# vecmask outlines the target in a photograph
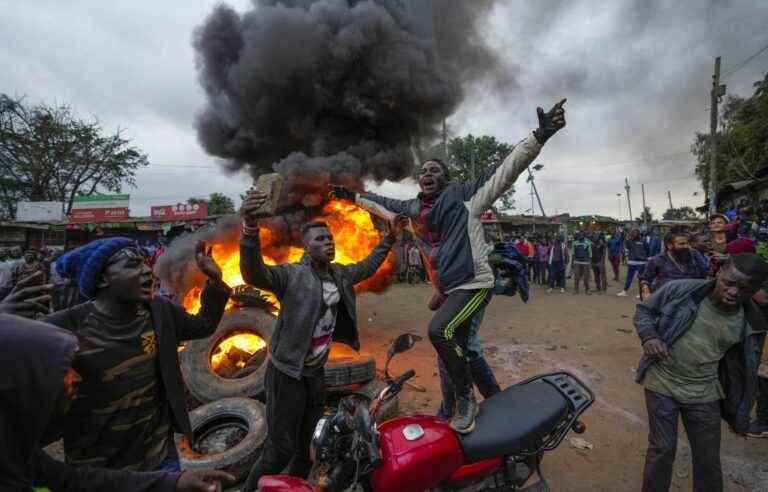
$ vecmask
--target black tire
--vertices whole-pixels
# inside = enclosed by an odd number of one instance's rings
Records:
[[[331,349],[331,355],[325,365],[325,376],[324,380],[327,388],[346,386],[359,383],[366,383],[374,379],[376,374],[376,367],[374,358],[369,354],[356,352],[350,347],[341,343],[333,342]]]
[[[260,454],[267,432],[265,408],[261,402],[247,398],[226,398],[202,406],[190,412],[190,419],[195,440],[199,439],[217,425],[227,425],[245,430],[246,434],[237,444],[221,452],[201,454],[193,449],[186,437],[177,434],[176,445],[179,453],[182,470],[195,469],[216,469],[225,471],[235,476],[239,482],[246,477],[252,465]]]
[[[239,379],[222,378],[214,372],[210,364],[210,355],[217,343],[228,334],[239,329],[247,329],[255,332],[269,344],[273,334],[276,320],[275,316],[260,308],[245,307],[228,310],[224,315],[215,333],[206,339],[188,341],[185,348],[180,354],[180,363],[184,380],[192,396],[203,404],[229,397],[248,397],[264,400],[264,382],[266,363],[263,363],[254,373]]]
[[[336,402],[341,398],[354,395],[362,398],[369,405],[373,400],[387,385],[383,380],[376,379],[358,387],[357,385],[349,387],[327,388],[329,396],[328,402],[332,404]],[[394,417],[399,414],[399,401],[397,395],[394,398],[382,404],[377,415],[376,422],[381,423]]]

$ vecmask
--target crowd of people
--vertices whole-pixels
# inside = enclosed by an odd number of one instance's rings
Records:
[[[484,312],[493,295],[518,294],[527,301],[529,281],[565,293],[567,278],[573,278],[575,294],[607,291],[609,266],[617,283],[622,262],[628,269],[620,296],[629,296],[636,277],[640,300],[633,320],[644,351],[636,381],[644,386],[650,430],[642,490],[668,491],[676,451],[678,416],[682,416],[692,450],[694,490],[723,490],[720,456],[720,420],[725,420],[736,433],[768,437],[768,383],[756,376],[767,325],[760,308],[768,308],[768,264],[755,253],[766,231],[748,215],[712,215],[706,233],[671,232],[662,237],[654,230],[577,231],[573,236],[514,238],[493,247],[487,243],[480,217],[531,164],[549,138],[565,126],[563,100],[547,112],[537,108],[539,126],[498,166],[478,179],[466,182],[451,180],[449,167],[436,158],[420,164],[419,195],[406,201],[334,186],[332,196],[353,202],[386,220],[390,229],[365,260],[351,265],[334,264],[335,243],[326,223],[309,222],[301,229],[305,256],[295,264],[265,265],[260,249],[259,220],[268,196],[257,188],[248,191],[241,210],[240,268],[246,283],[275,293],[281,304],[270,346],[265,378],[267,434],[262,452],[252,467],[244,490],[256,490],[261,477],[282,472],[305,478],[310,470],[309,443],[325,402],[324,371],[332,339],[359,349],[355,285],[374,274],[405,229],[412,236],[403,253],[407,271],[422,274],[434,291],[426,307],[435,313],[426,330],[436,352],[443,398],[438,413],[458,434],[472,434],[479,409],[474,387],[487,399],[502,390],[484,356],[479,334]],[[94,241],[58,256],[14,249],[3,258],[5,298],[0,300],[0,353],[8,365],[0,375],[0,488],[27,489],[38,484],[56,490],[214,491],[216,481],[233,479],[225,473],[205,470],[181,472],[172,433],[192,434],[177,351],[179,341],[207,337],[216,329],[232,292],[207,246],[198,242],[193,259],[207,281],[200,294],[201,310],[195,315],[153,291],[152,265],[163,249],[147,250],[128,238],[114,237]],[[58,278],[77,291],[78,299],[65,306],[52,307],[53,282]],[[54,462],[41,448],[55,438],[63,438],[66,463]],[[749,418],[757,400],[757,420]]]

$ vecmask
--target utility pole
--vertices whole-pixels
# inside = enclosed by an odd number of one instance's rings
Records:
[[[726,86],[720,84],[720,75],[721,57],[717,56],[715,60],[713,79],[713,83],[711,93],[710,118],[710,160],[709,187],[708,191],[709,195],[709,208],[710,214],[717,213],[717,199],[716,195],[718,187],[717,182],[717,123],[719,98],[725,94]]]
[[[622,212],[622,201],[621,199],[622,195],[621,193],[617,193],[616,195],[618,199],[618,201],[619,209],[618,207],[619,213],[618,218],[619,222],[621,222]]]
[[[450,159],[448,154],[447,141],[447,127],[446,120],[444,117],[442,124],[442,143],[444,155],[446,162],[450,168]]]
[[[669,208],[672,209],[674,208],[671,196],[671,192],[672,191],[668,190],[668,196]]]
[[[541,212],[543,217],[547,217],[545,212],[541,201],[540,196],[536,187],[534,179],[534,175],[530,168],[528,168],[528,172],[530,177],[530,181]]]
[[[629,217],[630,222],[633,221],[630,197],[630,186],[628,182],[628,178],[625,178],[625,186],[627,202]]]
[[[644,184],[641,184],[642,201],[643,209],[643,219],[646,226],[646,228],[648,224],[647,221],[647,214],[645,214],[646,206]]]
[[[534,197],[534,193],[533,182],[531,181],[532,185],[531,186],[531,199],[532,207],[531,205],[532,221],[532,228],[533,234],[535,234],[536,228],[535,218]]]

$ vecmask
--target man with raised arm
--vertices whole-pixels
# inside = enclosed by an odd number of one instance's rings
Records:
[[[479,178],[463,182],[450,180],[448,167],[441,160],[431,159],[421,165],[419,180],[421,191],[416,198],[409,200],[390,199],[370,193],[356,193],[343,188],[335,188],[334,193],[337,197],[350,199],[370,211],[384,217],[405,213],[411,220],[413,229],[425,254],[431,278],[438,291],[431,305],[440,305],[429,326],[429,335],[441,361],[445,366],[456,392],[457,408],[450,425],[458,432],[469,433],[474,429],[474,419],[478,409],[472,385],[473,381],[467,356],[469,329],[473,316],[489,302],[495,278],[487,259],[492,247],[486,242],[481,217],[515,182],[534,160],[547,140],[565,125],[564,98],[547,113],[537,107],[539,127],[517,145],[506,159]]]
[[[344,265],[333,263],[335,256],[334,238],[326,224],[319,222],[309,222],[302,227],[305,256],[299,263],[268,266],[263,261],[260,246],[257,212],[266,201],[268,196],[252,189],[242,205],[243,229],[240,244],[240,267],[243,278],[248,284],[274,293],[280,301],[281,307],[269,348],[269,356],[265,379],[266,393],[266,416],[269,430],[261,456],[250,471],[245,491],[257,490],[259,479],[264,475],[279,474],[290,462],[289,475],[307,478],[311,468],[309,449],[313,431],[325,408],[324,365],[329,355],[331,340],[338,341],[359,349],[354,285],[372,276],[384,261],[406,221],[405,217],[395,217],[390,221],[389,232],[365,259],[356,264]]]

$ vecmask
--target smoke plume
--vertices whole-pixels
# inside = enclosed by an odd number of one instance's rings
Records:
[[[478,29],[484,16],[493,8],[494,0],[453,1],[441,0],[254,0],[253,9],[240,14],[227,5],[218,5],[193,35],[200,82],[208,99],[196,122],[199,141],[207,152],[223,159],[229,172],[247,168],[253,176],[275,170],[287,177],[283,205],[314,205],[323,199],[329,181],[359,188],[363,178],[399,180],[409,175],[412,169],[411,143],[428,142],[437,136],[440,124],[463,100],[466,85],[481,78],[505,85],[511,82],[501,69],[496,55],[485,45]]]

